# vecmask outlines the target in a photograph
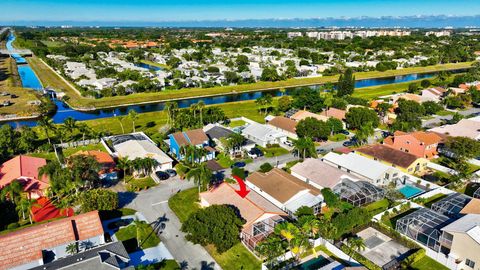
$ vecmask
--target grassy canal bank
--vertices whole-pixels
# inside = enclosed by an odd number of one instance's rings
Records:
[[[53,71],[42,61],[36,57],[29,58],[29,63],[39,77],[43,85],[64,91],[70,98],[68,102],[71,107],[82,110],[107,108],[112,107],[157,102],[180,99],[227,94],[292,87],[304,86],[334,82],[338,81],[338,75],[334,76],[330,76],[306,78],[298,78],[275,82],[258,82],[251,84],[205,88],[191,88],[175,90],[168,90],[152,93],[141,93],[123,96],[108,97],[97,99],[82,97],[77,90],[66,82],[57,74]],[[376,71],[355,73],[356,80],[404,75],[418,73],[425,73],[467,68],[471,66],[472,62],[464,62],[460,63],[443,64],[424,67],[415,67],[382,72]]]

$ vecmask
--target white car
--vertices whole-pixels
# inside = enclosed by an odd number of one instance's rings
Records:
[[[284,142],[284,144],[290,147],[293,147],[293,143],[292,142],[287,140],[287,141]]]

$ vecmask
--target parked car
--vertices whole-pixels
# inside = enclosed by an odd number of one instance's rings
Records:
[[[238,167],[238,168],[242,168],[246,166],[246,163],[244,162],[235,162],[232,166],[231,164],[231,168]]]
[[[171,176],[166,172],[162,171],[159,171],[155,172],[156,175],[159,180],[166,180]]]
[[[168,169],[164,171],[168,174],[169,174],[170,177],[175,177],[177,174],[175,170],[173,169]]]
[[[290,141],[288,140],[284,142],[284,144],[290,147],[293,147],[293,143]]]
[[[354,145],[354,142],[352,141],[345,141],[343,144],[343,146],[348,147],[350,147]]]
[[[350,136],[350,132],[346,130],[342,130],[338,133],[343,134],[348,136],[349,134]]]
[[[257,148],[253,148],[247,153],[250,158],[255,158],[262,157],[264,155],[262,151],[259,149]]]
[[[327,153],[328,151],[325,149],[320,148],[316,150],[318,154],[322,154],[322,155]]]

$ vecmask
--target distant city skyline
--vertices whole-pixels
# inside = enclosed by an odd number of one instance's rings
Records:
[[[7,24],[13,24],[30,21],[51,23],[63,21],[78,22],[165,22],[228,20],[251,20],[307,18],[345,18],[366,16],[371,17],[394,16],[439,15],[454,16],[471,16],[480,14],[480,1],[464,0],[453,1],[449,0],[365,0],[361,1],[355,0],[331,1],[321,0],[298,0],[294,1],[280,0],[248,0],[238,1],[212,0],[185,0],[180,2],[160,0],[62,0],[2,0],[2,15],[0,19],[0,23]]]

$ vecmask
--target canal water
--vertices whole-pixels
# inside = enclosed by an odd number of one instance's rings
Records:
[[[91,120],[122,115],[126,115],[129,110],[134,110],[139,113],[153,112],[163,110],[165,103],[163,102],[141,105],[134,105],[109,109],[102,109],[88,112],[76,111],[60,100],[53,100],[57,106],[57,110],[53,117],[53,123],[63,123],[67,117],[72,117],[77,120]],[[286,88],[284,92],[279,90],[257,91],[246,93],[231,94],[220,96],[200,98],[194,98],[177,101],[179,108],[186,108],[193,104],[197,103],[201,100],[207,105],[221,104],[225,103],[250,100],[254,100],[262,96],[269,94],[273,96],[291,95],[303,87],[294,87],[292,88]],[[400,76],[370,79],[360,80],[356,81],[355,87],[359,88],[405,82],[433,77],[437,73],[423,73],[421,74],[412,74]],[[11,56],[17,61],[19,73],[24,87],[39,90],[43,89],[41,83],[36,75],[23,57],[16,55]],[[24,125],[31,126],[35,126],[37,121],[16,121],[9,124],[16,126]],[[13,50],[12,42],[16,39],[12,34],[8,37],[7,49]],[[146,64],[142,65],[146,68],[157,68]],[[321,85],[309,86],[314,89],[318,89]],[[457,71],[462,73],[462,70]]]

